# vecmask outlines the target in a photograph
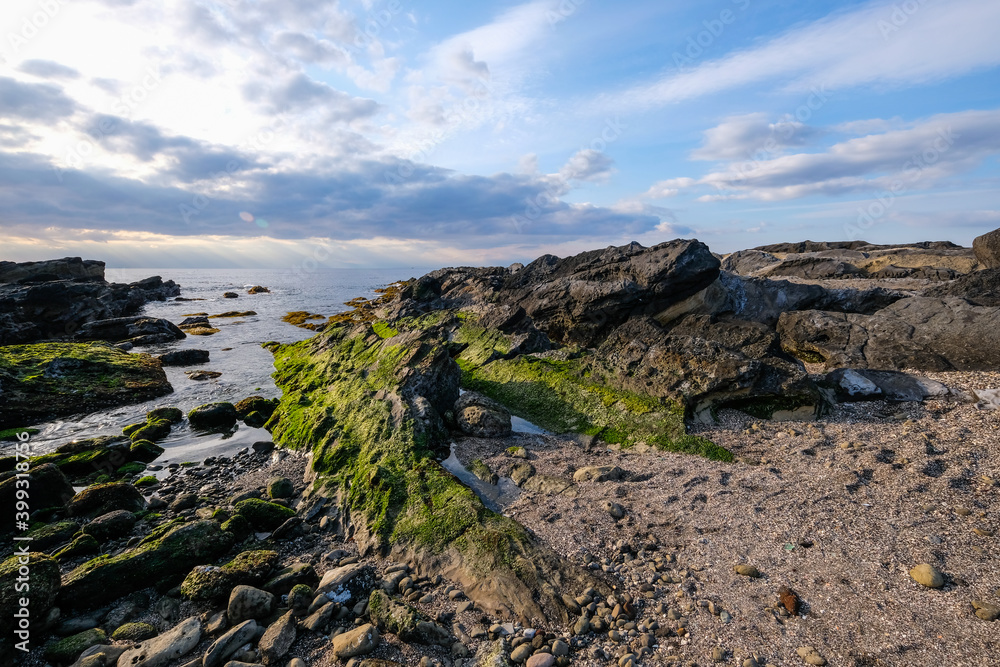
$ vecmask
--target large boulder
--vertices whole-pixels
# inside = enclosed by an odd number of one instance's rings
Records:
[[[40,343],[31,345],[15,345],[0,347],[0,394],[3,398],[4,409],[0,413],[0,428],[24,426],[71,414],[87,413],[106,408],[142,402],[174,391],[159,362],[149,355],[127,353],[105,344],[67,343]]]
[[[1000,268],[1000,229],[998,229],[973,239],[973,249],[978,260],[983,268],[992,269]]]
[[[221,530],[218,523],[209,520],[182,524],[169,528],[162,536],[154,532],[135,548],[114,556],[102,556],[81,565],[66,575],[60,594],[61,605],[72,607],[97,606],[118,597],[149,586],[167,587],[177,584],[194,566],[211,562],[227,551],[233,544],[233,536]]]
[[[146,640],[126,650],[119,659],[117,664],[127,667],[162,667],[177,660],[191,652],[198,644],[202,636],[202,624],[198,617],[190,617],[169,631],[151,639]]]
[[[0,622],[0,631],[2,635],[0,642],[0,661],[11,660],[3,664],[12,664],[13,644],[36,639],[40,633],[40,626],[56,599],[60,586],[60,575],[58,563],[51,557],[41,553],[31,552],[26,556],[16,555],[0,562],[0,608],[3,612]],[[21,601],[26,598],[28,602],[27,613],[30,626],[27,631],[19,635],[19,620],[16,616],[21,613]],[[30,595],[26,595],[23,586],[17,585],[21,567],[28,567],[30,574]]]
[[[130,533],[136,522],[135,514],[126,510],[117,510],[98,516],[82,528],[84,533],[92,536],[99,541],[120,538]]]
[[[778,329],[783,349],[802,360],[822,364],[828,370],[847,367],[892,370],[909,368],[926,371],[967,370],[992,370],[1000,366],[1000,309],[976,306],[957,298],[910,297],[870,315],[806,311],[785,313],[779,318]]]
[[[157,356],[163,366],[185,366],[206,363],[209,361],[210,354],[208,350],[192,349],[186,349],[173,351]]]
[[[74,495],[75,491],[66,476],[58,467],[50,463],[45,463],[29,470],[27,480],[32,510],[64,506]],[[17,490],[24,482],[19,486],[17,478],[13,476],[0,482],[0,506],[11,508],[15,506]],[[9,530],[13,528],[14,513],[9,511],[0,524]]]

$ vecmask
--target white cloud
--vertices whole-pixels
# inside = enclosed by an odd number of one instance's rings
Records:
[[[703,145],[692,153],[692,158],[698,160],[727,160],[741,158],[752,158],[762,153],[768,157],[783,152],[785,148],[804,145],[807,140],[818,133],[816,129],[807,126],[793,118],[786,118],[775,123],[769,122],[766,113],[754,113],[730,117],[715,127],[705,131]]]
[[[608,182],[612,173],[613,159],[602,152],[592,149],[581,149],[569,159],[565,165],[559,170],[559,174],[564,180],[569,181]]]
[[[697,183],[696,179],[688,177],[681,177],[661,181],[653,185],[642,197],[652,199],[660,199],[674,196],[679,193],[681,189],[689,188],[693,186]]]
[[[860,85],[878,84],[899,85],[928,83],[1000,64],[1000,40],[996,39],[996,26],[1000,24],[1000,4],[994,0],[920,0],[916,11],[898,16],[900,4],[881,0],[847,12],[836,12],[823,19],[792,30],[765,43],[718,59],[701,63],[689,71],[669,74],[653,82],[604,96],[597,105],[605,109],[647,109],[715,93],[770,81],[786,90],[806,93],[821,85],[832,91]]]

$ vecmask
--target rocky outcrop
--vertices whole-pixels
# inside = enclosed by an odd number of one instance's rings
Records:
[[[948,280],[980,268],[980,263],[972,250],[947,242],[929,242],[895,245],[876,245],[863,242],[808,242],[776,244],[733,253],[723,258],[722,269],[745,277],[791,277],[803,280],[822,280],[842,278],[862,278],[885,279],[912,278],[928,280]]]
[[[808,311],[790,312],[782,315],[777,326],[783,349],[802,360],[822,364],[827,369],[848,367],[892,370],[908,368],[929,371],[962,370],[990,370],[1000,366],[1000,309],[975,306],[962,299],[948,298],[910,297],[870,315]]]
[[[73,339],[81,341],[93,341],[97,340],[110,342],[127,343],[132,346],[142,346],[166,343],[185,338],[186,334],[167,319],[135,316],[92,321],[81,326]]]
[[[493,400],[476,392],[467,391],[461,395],[454,407],[455,418],[459,427],[464,433],[477,437],[505,437],[511,433],[511,415],[505,407]]]
[[[142,402],[174,391],[159,363],[149,355],[127,353],[103,343],[40,343],[29,345],[0,346],[0,395],[4,408],[0,413],[0,428],[24,426],[71,414],[87,413],[103,408]]]
[[[7,261],[0,261],[0,284],[17,283],[23,284],[61,280],[94,281],[103,281],[105,277],[105,263],[97,260],[83,260],[79,257],[68,257],[61,259],[18,263]]]
[[[1000,268],[1000,229],[998,229],[973,239],[973,249],[977,258],[984,268],[991,269],[996,269]]]
[[[135,315],[149,301],[160,301],[179,295],[180,289],[173,281],[163,281],[158,275],[130,284],[107,283],[104,279],[104,266],[102,262],[69,258],[62,260],[22,263],[0,262],[0,345],[19,344],[42,340],[72,338],[86,323]]]

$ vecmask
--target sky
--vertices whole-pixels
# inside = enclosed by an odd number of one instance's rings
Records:
[[[394,267],[502,264],[638,241],[646,246],[676,238],[698,238],[720,253],[782,241],[862,239],[878,243],[950,240],[964,245],[1000,225],[1000,7],[996,0],[815,1],[765,0],[646,1],[566,0],[473,3],[432,0],[4,0],[0,15],[0,259],[22,261],[68,256],[102,259],[111,267]]]

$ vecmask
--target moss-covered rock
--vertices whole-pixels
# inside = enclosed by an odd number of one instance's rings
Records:
[[[10,645],[10,638],[15,637],[14,632],[17,620],[14,615],[20,608],[21,599],[27,597],[29,618],[32,624],[30,636],[33,640],[38,637],[35,624],[40,622],[55,602],[60,586],[60,575],[58,563],[54,558],[38,552],[30,552],[27,557],[27,566],[30,572],[30,595],[26,595],[24,590],[18,590],[19,569],[25,565],[23,556],[13,556],[0,563],[0,611],[0,631],[4,641],[0,642],[0,656]]]
[[[275,477],[268,480],[267,491],[270,498],[288,498],[294,495],[294,487],[292,482],[288,478],[282,477]]]
[[[136,522],[136,517],[132,512],[124,510],[115,510],[97,517],[83,527],[83,532],[101,541],[122,537],[130,533]]]
[[[130,456],[136,461],[146,463],[150,463],[164,453],[165,449],[154,443],[147,440],[138,440],[133,442],[130,448]]]
[[[65,544],[80,530],[80,526],[77,522],[70,520],[64,520],[53,523],[41,525],[31,530],[27,535],[31,540],[31,547],[38,550],[43,551]]]
[[[399,333],[384,339],[367,324],[333,324],[315,338],[295,344],[269,346],[275,356],[275,380],[285,394],[268,424],[275,441],[290,447],[312,449],[314,470],[321,476],[317,484],[337,500],[351,520],[361,551],[376,550],[435,563],[436,570],[454,579],[485,609],[530,618],[568,620],[568,613],[560,597],[562,591],[605,586],[538,543],[515,521],[489,511],[476,495],[440,466],[435,457],[447,453],[448,435],[440,415],[455,404],[462,372],[452,359],[448,335],[440,318],[426,326],[415,327],[401,320],[391,324]]]
[[[288,519],[296,515],[294,510],[277,504],[258,499],[253,498],[239,501],[235,506],[236,513],[245,518],[254,529],[261,531],[272,531]]]
[[[167,587],[177,584],[195,565],[205,564],[217,558],[232,546],[234,538],[213,521],[199,521],[174,526],[164,534],[131,550],[115,556],[101,556],[81,565],[66,575],[60,594],[61,605],[73,607],[98,605],[148,586]]]
[[[166,437],[170,433],[171,427],[171,422],[166,419],[156,419],[148,422],[138,429],[135,430],[129,434],[130,440],[135,441],[146,440],[154,443]]]
[[[190,571],[181,585],[181,594],[193,600],[203,600],[222,599],[228,596],[233,588],[238,585],[257,586],[266,581],[281,558],[276,551],[259,550],[242,552],[233,559],[220,567],[211,565],[197,566]]]
[[[129,354],[105,343],[39,343],[30,345],[11,345],[0,347],[0,385],[4,398],[4,410],[0,411],[0,428],[34,424],[67,415],[92,412],[103,408],[138,403],[173,392],[159,361],[147,354]]]
[[[269,417],[257,411],[253,411],[246,415],[243,421],[248,427],[255,428],[262,428],[266,424]]]
[[[183,413],[179,408],[171,407],[163,407],[161,408],[157,408],[147,413],[147,422],[153,422],[159,420],[166,420],[172,424],[180,423],[183,419]]]
[[[232,535],[238,542],[248,538],[253,531],[253,527],[245,517],[238,513],[222,523],[222,530]]]
[[[130,484],[118,482],[103,484],[96,484],[89,487],[74,496],[67,505],[67,514],[71,516],[96,516],[116,510],[124,510],[135,513],[143,509],[145,502],[141,494]]]
[[[87,534],[80,534],[72,542],[54,553],[53,557],[60,561],[62,561],[87,555],[99,553],[100,549],[100,545],[98,541],[94,536]]]
[[[239,419],[245,421],[250,414],[257,411],[265,420],[269,418],[278,404],[278,399],[266,399],[260,396],[251,396],[237,402],[234,406]]]
[[[145,463],[135,461],[126,464],[118,468],[116,472],[117,476],[127,476],[140,474],[146,470],[147,466]]]
[[[218,402],[199,406],[188,412],[188,420],[193,428],[204,430],[228,429],[235,425],[237,418],[237,413],[233,404],[226,402]]]
[[[110,638],[117,641],[139,642],[154,637],[158,634],[156,629],[152,624],[141,622],[130,622],[122,625],[115,629]]]
[[[45,656],[47,660],[60,665],[68,665],[74,662],[83,651],[93,646],[107,643],[108,639],[106,633],[99,628],[93,628],[48,644],[45,649]]]
[[[134,433],[140,429],[146,426],[147,422],[143,421],[127,425],[128,426],[123,427],[122,432],[124,436],[129,437]]]
[[[28,480],[31,496],[31,509],[37,510],[49,507],[63,507],[74,495],[74,490],[68,479],[58,467],[50,463],[37,466],[28,472]],[[12,476],[0,482],[0,507],[9,508],[0,519],[0,527],[6,531],[14,529],[14,510],[18,486],[18,481],[16,477]]]
[[[133,482],[134,486],[139,487],[144,487],[153,486],[159,483],[159,480],[155,476],[151,475],[147,475],[139,478]]]

